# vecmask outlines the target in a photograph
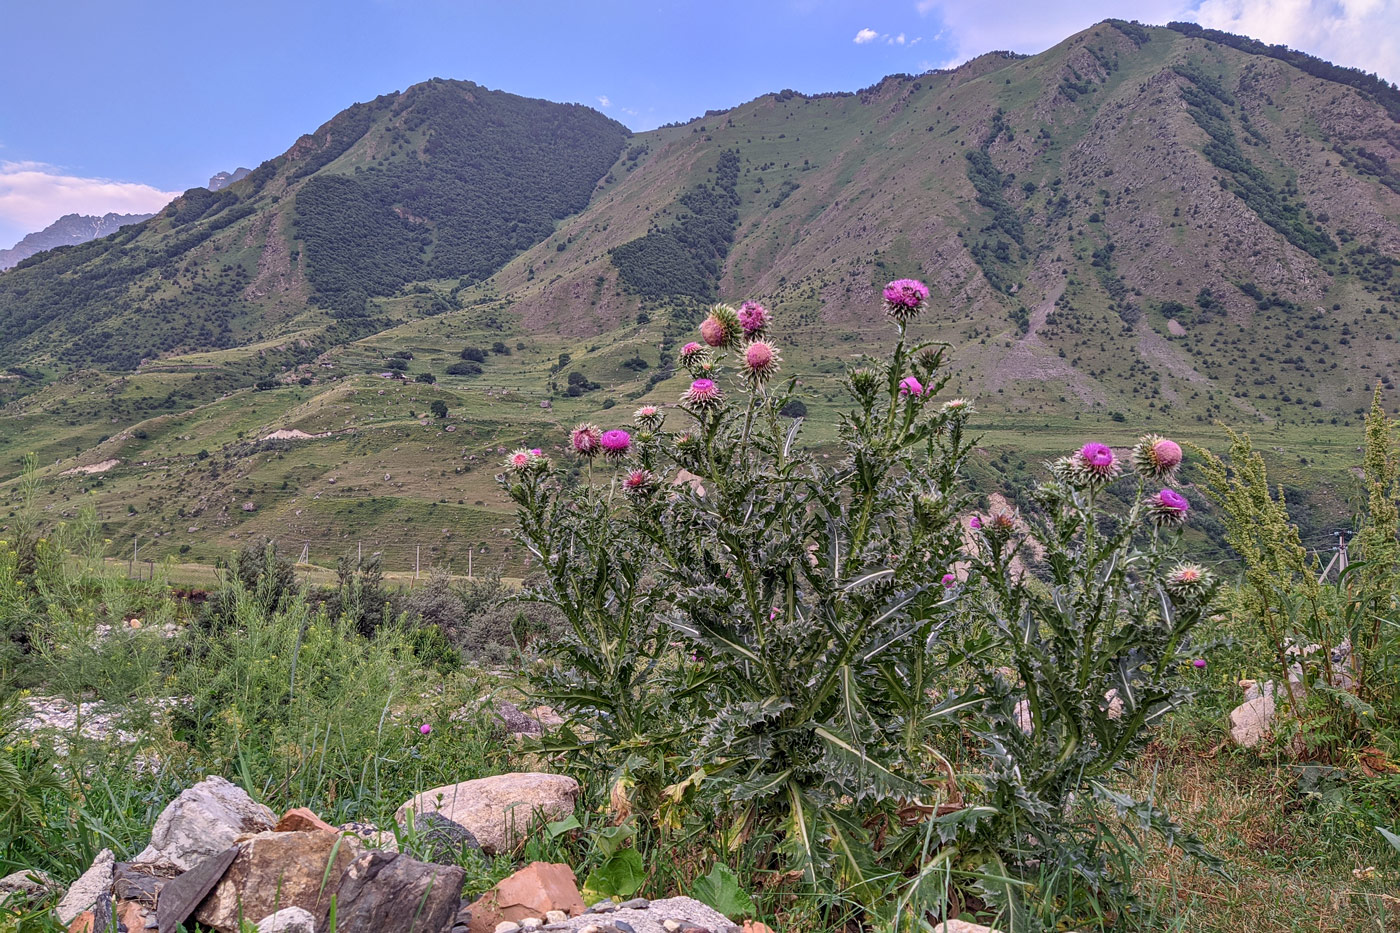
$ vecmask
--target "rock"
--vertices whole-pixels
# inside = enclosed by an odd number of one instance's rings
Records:
[[[241,846],[232,846],[168,882],[161,891],[157,906],[157,919],[160,931],[173,931],[180,927],[195,911],[222,878],[241,850]]]
[[[366,847],[395,852],[399,851],[398,839],[393,832],[381,831],[374,825],[369,823],[352,821],[343,824],[338,828],[340,832],[347,832],[357,836]]]
[[[310,913],[320,927],[325,927],[336,881],[362,850],[354,838],[321,832],[268,832],[258,834],[239,845],[237,854],[219,881],[195,910],[194,918],[201,923],[227,933],[239,933],[240,918],[266,916],[286,907],[299,907]]]
[[[131,933],[142,933],[146,928],[149,915],[154,911],[152,907],[133,900],[118,900],[114,906],[114,915],[117,921]]]
[[[520,924],[512,921],[503,921],[493,928],[492,933],[517,933],[521,928]]]
[[[414,815],[414,842],[412,854],[428,862],[445,865],[456,865],[463,849],[480,850],[481,845],[470,830],[437,812]]]
[[[59,886],[44,872],[25,868],[0,878],[0,905],[9,902],[13,907],[39,901],[59,890]]]
[[[565,720],[557,711],[546,705],[541,705],[528,710],[527,714],[538,722],[545,732],[549,732],[563,725]]]
[[[623,924],[630,926],[635,933],[679,933],[688,929],[705,931],[709,933],[737,933],[738,929],[728,918],[699,901],[686,897],[675,897],[650,901],[646,909],[624,908],[618,905],[615,910],[604,915],[590,913],[568,919],[559,924],[552,923],[545,929],[579,933],[592,924],[610,933],[612,929],[624,930]]]
[[[518,923],[530,918],[538,918],[552,911],[562,912],[568,916],[577,916],[583,913],[584,907],[573,871],[568,865],[534,862],[506,878],[471,904],[470,933],[491,933],[503,922]]]
[[[67,927],[67,933],[93,933],[94,925],[94,912],[91,910],[85,910],[76,916]]]
[[[113,896],[120,901],[135,901],[147,907],[155,907],[160,892],[167,882],[180,874],[180,869],[168,860],[160,859],[146,863],[131,863],[119,862],[115,864],[111,888]]]
[[[1276,711],[1273,693],[1271,691],[1265,694],[1246,701],[1234,709],[1230,714],[1231,738],[1239,747],[1252,748],[1260,744],[1270,731]]]
[[[287,907],[263,918],[257,925],[257,933],[315,933],[316,929],[315,919],[311,913],[299,907]]]
[[[245,791],[221,777],[211,776],[181,793],[161,814],[152,831],[151,845],[182,869],[188,871],[204,860],[225,851],[242,835],[271,830],[276,822],[276,816],[270,809],[253,801]]]
[[[774,933],[770,927],[760,922],[750,920],[746,920],[743,925],[741,933]]]
[[[1033,731],[1034,725],[1029,703],[1028,699],[1023,699],[1018,701],[1015,707],[1014,713],[1017,724],[1023,733],[1030,735]]]
[[[568,920],[569,916],[567,912],[562,910],[554,909],[546,912],[544,918],[548,924],[562,923]]]
[[[509,851],[527,835],[538,811],[546,821],[559,820],[572,813],[580,791],[578,781],[566,776],[530,772],[504,774],[436,788],[416,795],[399,808],[395,818],[402,822],[408,812],[423,813],[438,812],[469,830],[478,840],[484,853],[492,855]]]
[[[512,703],[501,701],[495,706],[495,715],[505,726],[507,735],[518,736],[540,736],[543,732],[541,724],[526,714]]]
[[[100,895],[109,893],[111,887],[115,861],[111,849],[103,849],[98,854],[89,869],[72,884],[55,909],[60,923],[70,924],[82,913],[94,907]]]
[[[989,927],[965,921],[955,919],[946,921],[933,928],[935,933],[999,933],[1001,932]]]
[[[465,874],[461,868],[423,863],[402,854],[371,850],[354,860],[341,878],[337,892],[337,929],[345,931],[395,930],[404,933],[440,933],[450,927],[460,905],[460,893]]]
[[[298,832],[321,831],[337,833],[341,831],[326,822],[308,808],[298,807],[287,811],[272,829],[277,832]]]

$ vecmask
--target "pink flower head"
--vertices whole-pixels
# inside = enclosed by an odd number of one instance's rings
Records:
[[[539,457],[543,456],[542,450],[539,448],[534,448],[529,452],[535,457]]]
[[[706,408],[716,406],[721,403],[723,397],[721,391],[714,381],[708,378],[700,378],[693,381],[690,387],[684,394],[683,401],[694,408]]]
[[[1149,515],[1153,522],[1159,526],[1170,525],[1178,525],[1184,522],[1190,507],[1188,500],[1178,492],[1169,488],[1164,488],[1149,499],[1148,506]]]
[[[771,315],[764,306],[754,301],[745,301],[741,306],[738,312],[738,319],[745,336],[750,338],[762,336],[771,322]]]
[[[425,736],[431,734],[432,730],[432,726],[427,723],[423,723],[419,728],[419,733]]]
[[[721,304],[713,307],[708,317],[701,323],[699,330],[703,341],[712,348],[720,349],[732,347],[738,338],[741,327],[737,313],[728,305]]]
[[[745,349],[743,359],[743,369],[745,377],[755,384],[762,384],[778,372],[781,359],[775,346],[766,340],[754,340]]]
[[[1203,658],[1197,658],[1193,660],[1192,665],[1197,669],[1204,669],[1207,665],[1207,661]]]
[[[680,360],[683,365],[689,365],[693,362],[704,357],[707,352],[706,348],[701,344],[693,341],[685,344],[680,352]]]
[[[582,423],[575,427],[570,434],[570,439],[573,450],[580,456],[590,459],[600,452],[602,433],[599,427],[591,423]]]
[[[886,312],[898,322],[906,323],[918,316],[929,296],[929,290],[924,283],[913,279],[900,279],[889,283],[882,289]]]
[[[1140,439],[1132,452],[1133,464],[1138,473],[1146,479],[1165,480],[1170,479],[1182,462],[1183,454],[1180,446],[1175,442],[1150,433]]]
[[[548,461],[536,451],[520,448],[512,452],[507,459],[507,466],[512,470],[518,473],[524,473],[548,466]]]
[[[956,576],[952,573],[945,573],[941,579],[942,584],[945,588],[950,589],[956,585]]]
[[[1004,511],[999,511],[991,514],[989,521],[992,531],[1004,533],[1008,533],[1014,530],[1016,525],[1016,517],[1012,512]]]
[[[904,378],[899,384],[899,392],[900,396],[905,397],[911,396],[918,397],[922,396],[924,392],[924,387],[917,378],[911,375]]]
[[[968,525],[971,530],[980,530],[982,527],[982,521],[979,516],[975,515],[969,518]]]
[[[653,474],[645,469],[638,469],[630,472],[623,482],[624,491],[628,494],[634,496],[642,496],[651,490],[654,480]]]
[[[601,437],[600,442],[604,456],[612,461],[625,457],[630,450],[632,441],[630,434],[626,431],[621,429],[614,429],[603,433]]]

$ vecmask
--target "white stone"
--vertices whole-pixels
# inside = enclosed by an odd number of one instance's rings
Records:
[[[521,929],[520,925],[513,921],[502,921],[495,926],[494,933],[515,933]]]
[[[313,915],[301,907],[289,907],[278,911],[262,919],[257,925],[257,933],[315,933],[315,921]]]
[[[57,906],[56,912],[61,924],[68,925],[80,914],[94,905],[99,895],[110,891],[114,868],[114,856],[112,851],[105,848],[99,852],[90,868],[74,882]]]
[[[955,919],[946,921],[933,928],[935,933],[999,933],[1001,932],[989,927],[965,921]]]
[[[571,777],[541,773],[509,773],[436,788],[419,794],[404,803],[396,813],[396,820],[403,824],[409,813],[439,813],[470,830],[488,855],[508,852],[527,835],[538,810],[548,822],[562,819],[572,813],[580,791],[578,782]]]
[[[211,776],[183,792],[162,812],[153,829],[151,844],[182,870],[190,870],[208,858],[229,848],[242,835],[272,830],[278,818],[269,808],[253,801],[244,790],[221,777]]]
[[[563,923],[569,919],[567,912],[560,910],[551,910],[546,912],[545,919],[548,924]]]
[[[1276,712],[1273,691],[1268,692],[1249,700],[1237,707],[1230,713],[1231,737],[1234,742],[1241,747],[1250,748],[1257,746],[1269,732]]]

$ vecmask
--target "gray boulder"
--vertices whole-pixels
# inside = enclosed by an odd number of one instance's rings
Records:
[[[65,925],[70,924],[79,914],[94,907],[103,895],[109,895],[113,877],[115,861],[113,852],[109,849],[102,849],[87,871],[76,880],[58,904],[56,911],[59,920]]]
[[[315,933],[315,919],[308,911],[298,907],[290,907],[278,911],[262,919],[257,925],[257,933]]]
[[[161,814],[152,831],[151,846],[181,869],[187,871],[205,860],[226,850],[241,836],[271,830],[278,819],[269,808],[253,801],[244,790],[221,777],[211,776],[181,793]]]

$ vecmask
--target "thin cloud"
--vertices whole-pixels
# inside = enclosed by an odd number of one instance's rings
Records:
[[[54,166],[34,161],[18,162],[0,161],[0,224],[28,231],[40,230],[67,213],[102,215],[108,213],[154,213],[167,204],[180,192],[166,192],[145,184],[62,174]]]
[[[855,36],[853,40],[855,44],[862,45],[873,41],[879,37],[879,34],[874,30],[867,28],[862,28]]]
[[[596,98],[599,105],[605,108],[610,107],[612,102],[610,100],[606,95],[601,95]]]
[[[887,44],[894,45],[904,45],[906,41],[906,36],[902,32],[895,36],[887,38]]]

